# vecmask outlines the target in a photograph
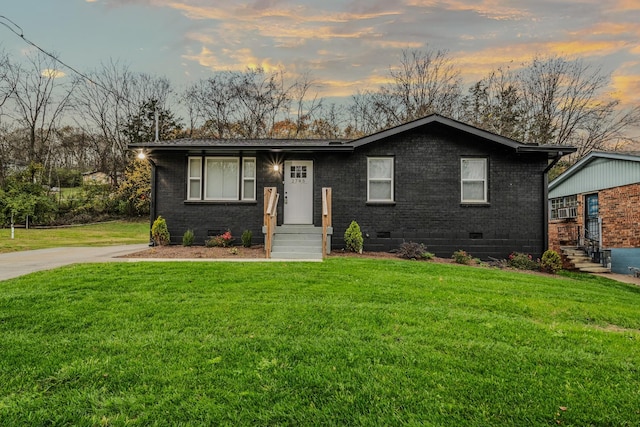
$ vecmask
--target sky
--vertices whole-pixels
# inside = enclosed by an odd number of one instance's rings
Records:
[[[302,1],[274,0],[5,0],[0,8],[0,14],[19,26],[25,37],[77,69],[86,72],[99,69],[103,63],[114,61],[127,65],[131,71],[167,77],[178,90],[217,71],[238,70],[259,66],[269,70],[281,68],[294,77],[308,72],[317,85],[320,96],[327,98],[349,96],[360,90],[377,89],[388,77],[390,67],[399,63],[403,50],[446,50],[462,72],[463,80],[470,85],[498,67],[517,68],[535,55],[559,55],[571,58],[578,57],[612,75],[610,91],[627,105],[638,105],[640,101],[640,0],[306,0]],[[22,55],[32,48],[5,27],[0,26],[0,47],[11,55]]]

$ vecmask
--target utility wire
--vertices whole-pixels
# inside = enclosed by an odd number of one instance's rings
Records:
[[[63,66],[84,79],[110,93],[119,99],[123,100],[129,104],[133,104],[130,100],[124,97],[120,94],[105,86],[101,83],[96,81],[90,77],[64,62],[55,55],[45,50],[35,43],[25,37],[23,29],[16,23],[9,18],[3,15],[0,15],[0,23],[25,42]],[[8,22],[3,22],[2,20],[6,21]]]

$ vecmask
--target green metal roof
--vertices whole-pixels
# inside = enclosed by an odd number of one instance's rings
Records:
[[[595,192],[602,190],[631,184],[640,183],[640,153],[593,152],[576,163],[549,184],[549,198],[553,198]]]

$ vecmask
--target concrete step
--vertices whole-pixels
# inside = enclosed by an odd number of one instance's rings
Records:
[[[302,243],[296,244],[288,244],[284,242],[280,242],[274,241],[271,247],[271,252],[293,252],[297,251],[306,252],[318,252],[322,253],[322,242],[318,242],[317,244],[306,244]]]
[[[585,267],[579,268],[579,271],[587,273],[611,273],[610,269],[609,269],[598,264],[595,265],[597,266],[591,267]]]
[[[600,264],[591,262],[583,262],[574,264],[574,267],[578,270],[582,272],[597,273],[606,273],[611,271],[608,268],[604,267]]]
[[[585,255],[579,256],[575,255],[577,256],[567,256],[567,259],[571,261],[571,262],[575,264],[578,263],[586,263],[591,262],[591,258]]]
[[[271,258],[280,260],[293,259],[297,260],[301,259],[316,260],[322,260],[323,256],[322,251],[322,228],[309,225],[284,225],[276,228],[272,247]]]
[[[568,257],[571,256],[584,256],[585,254],[584,250],[572,248],[570,249],[564,248],[566,249],[562,249],[562,253],[566,256]]]
[[[601,264],[588,261],[589,262],[584,262],[576,263],[573,265],[577,268],[587,268],[591,267],[602,266]]]
[[[284,225],[280,226],[277,226],[275,233],[276,235],[281,234],[317,234],[322,235],[322,227],[316,227],[312,225]]]
[[[278,260],[322,260],[323,258],[321,253],[294,252],[273,252],[272,250],[271,259]]]
[[[564,257],[573,265],[576,270],[587,273],[610,273],[610,270],[600,264],[592,262],[591,258],[587,255],[585,251],[579,248],[571,247],[562,247],[561,250]]]
[[[279,233],[281,234],[275,233],[274,240],[285,242],[312,242],[316,243],[322,241],[322,234],[285,234]]]

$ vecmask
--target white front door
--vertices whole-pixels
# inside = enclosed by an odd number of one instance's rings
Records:
[[[313,161],[285,161],[284,174],[284,224],[313,224]]]

